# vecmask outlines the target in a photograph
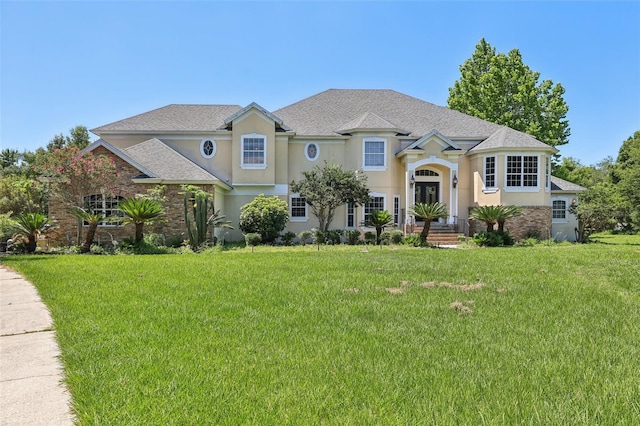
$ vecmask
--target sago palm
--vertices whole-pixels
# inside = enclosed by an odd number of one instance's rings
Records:
[[[393,224],[393,217],[388,211],[384,210],[385,211],[372,211],[368,216],[366,223],[366,225],[375,227],[376,231],[376,244],[380,244],[380,236],[384,228]]]
[[[30,253],[34,253],[37,245],[38,236],[46,231],[49,226],[49,219],[44,215],[40,213],[24,213],[13,218],[14,228],[17,233],[16,237],[22,238],[24,240],[27,252]]]
[[[93,242],[98,225],[103,221],[107,219],[102,212],[97,213],[75,206],[70,210],[70,213],[81,221],[87,223],[88,227],[84,242],[81,248],[81,253],[88,253]]]
[[[165,212],[161,203],[153,199],[131,198],[125,198],[118,204],[118,210],[124,214],[125,218],[117,218],[124,224],[135,224],[135,242],[138,243],[143,239],[143,228],[144,224],[151,224],[164,221],[164,217]]]
[[[519,206],[512,205],[510,206],[500,206],[500,214],[497,220],[498,226],[498,232],[504,232],[504,225],[506,220],[523,215],[523,209]]]
[[[420,240],[422,245],[426,244],[432,221],[436,219],[447,217],[448,214],[447,209],[445,204],[441,202],[437,202],[433,203],[416,203],[410,210],[410,214],[423,218],[425,222],[424,226],[420,235]]]
[[[493,232],[495,225],[502,216],[503,215],[502,206],[497,205],[487,205],[473,208],[470,215],[471,218],[477,220],[485,222],[487,232]]]

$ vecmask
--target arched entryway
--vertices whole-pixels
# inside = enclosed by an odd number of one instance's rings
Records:
[[[410,212],[411,207],[418,202],[434,203],[435,202],[442,202],[447,205],[448,217],[442,221],[449,224],[455,224],[458,212],[457,188],[453,184],[453,178],[457,176],[458,164],[436,157],[431,157],[406,164],[406,169],[408,182],[407,189],[407,212]],[[406,223],[411,224],[423,219],[408,215]]]

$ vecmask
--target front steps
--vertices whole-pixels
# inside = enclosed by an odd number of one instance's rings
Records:
[[[454,225],[437,223],[433,222],[431,226],[427,240],[430,244],[438,246],[449,245],[458,245],[460,242],[459,237],[464,237],[464,235],[455,231]],[[423,223],[419,222],[410,229],[406,230],[408,234],[420,234],[423,229]]]

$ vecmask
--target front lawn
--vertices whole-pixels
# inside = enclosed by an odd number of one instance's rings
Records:
[[[560,424],[640,424],[640,237],[627,240],[610,240],[605,244],[539,246],[528,248],[449,250],[444,249],[333,247],[258,248],[206,254],[146,256],[9,256],[1,261],[30,278],[52,311],[75,411],[81,424]]]

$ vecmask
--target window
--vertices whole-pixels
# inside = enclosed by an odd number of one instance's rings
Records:
[[[507,156],[506,183],[506,187],[519,187],[534,188],[538,186],[538,156]]]
[[[348,203],[347,206],[347,212],[346,217],[347,215],[346,227],[349,228],[354,228],[356,225],[356,209],[354,204],[352,203]]]
[[[258,168],[262,169],[266,168],[266,136],[256,134],[242,135],[241,152],[241,168]]]
[[[484,178],[485,188],[496,188],[496,157],[492,156],[493,157],[485,157],[484,174]]]
[[[317,144],[315,143],[307,143],[304,150],[305,156],[309,161],[316,161],[319,155],[319,148]]]
[[[393,211],[394,223],[396,224],[400,224],[400,199],[399,195],[394,195],[393,204]]]
[[[373,211],[382,211],[386,210],[385,206],[386,204],[384,195],[373,194],[367,204],[365,204],[363,211],[363,219],[366,223],[369,214]]]
[[[415,176],[422,176],[435,177],[439,176],[439,173],[431,170],[426,169],[422,169],[420,170],[416,170],[415,172]]]
[[[387,166],[386,161],[386,139],[374,138],[368,138],[363,140],[363,170],[385,170]]]
[[[301,197],[297,194],[292,194],[290,198],[290,213],[291,221],[308,221],[308,213],[306,199],[303,197]]]
[[[557,198],[552,200],[552,222],[567,222],[568,218],[567,213],[567,200],[564,198]]]
[[[545,178],[545,188],[550,191],[550,184],[551,164],[551,157],[547,156],[544,158],[546,159]]]
[[[84,208],[88,211],[95,214],[101,213],[105,217],[123,217],[124,215],[117,207],[123,198],[118,196],[113,197],[100,194],[96,194],[84,197]],[[98,226],[115,226],[121,223],[119,222],[101,222]],[[86,222],[82,225],[89,226]]]
[[[208,159],[214,157],[216,152],[216,143],[214,139],[210,138],[206,138],[201,141],[200,148],[201,154],[203,157]]]

